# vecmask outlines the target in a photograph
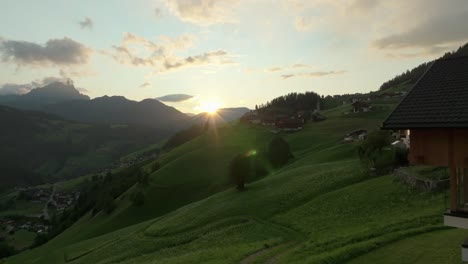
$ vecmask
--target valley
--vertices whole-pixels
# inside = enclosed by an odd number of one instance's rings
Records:
[[[460,239],[468,233],[443,227],[441,216],[446,207],[444,193],[421,192],[399,182],[390,174],[375,177],[365,174],[356,151],[357,143],[342,143],[343,134],[357,129],[376,130],[395,105],[394,100],[383,101],[373,104],[376,110],[366,113],[344,114],[352,106],[348,105],[322,112],[328,117],[326,121],[308,124],[299,132],[281,135],[289,142],[294,155],[294,160],[260,180],[248,184],[242,193],[228,186],[227,164],[235,153],[264,148],[273,135],[268,128],[234,123],[217,128],[158,157],[161,168],[149,175],[149,184],[131,188],[116,199],[116,209],[110,214],[101,212],[94,216],[88,213],[67,230],[43,246],[7,259],[6,263],[183,263],[189,262],[222,263],[331,263],[355,260],[359,263],[370,263],[387,255],[382,249],[389,247],[398,248],[413,240],[431,245],[434,237]],[[399,259],[400,263],[442,263],[429,256],[438,253],[429,247],[418,246],[418,252],[428,256],[420,262],[413,258]],[[452,239],[451,243],[438,244],[438,249],[450,252],[452,259],[445,257],[446,263],[457,263],[458,257]],[[145,202],[140,207],[132,206],[130,198],[134,192],[144,192]]]

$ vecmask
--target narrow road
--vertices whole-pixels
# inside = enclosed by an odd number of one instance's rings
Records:
[[[48,207],[49,203],[55,202],[53,198],[55,193],[55,185],[52,185],[52,191],[50,196],[49,199],[44,206],[43,211],[42,209],[44,220],[50,220],[50,216],[48,212]]]

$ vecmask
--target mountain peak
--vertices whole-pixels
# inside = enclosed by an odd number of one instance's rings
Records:
[[[42,87],[33,89],[28,93],[22,96],[25,98],[32,100],[37,100],[35,99],[43,100],[47,103],[53,103],[62,101],[73,100],[89,100],[89,97],[80,93],[74,86],[71,82],[64,83],[60,82],[54,82]]]

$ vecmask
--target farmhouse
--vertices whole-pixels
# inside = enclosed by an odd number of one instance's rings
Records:
[[[366,101],[362,100],[359,100],[352,103],[352,109],[354,113],[361,112],[368,112],[370,109],[370,104]]]
[[[396,108],[383,123],[383,129],[394,130],[406,130],[410,138],[410,144],[409,159],[411,164],[424,164],[438,166],[445,166],[450,168],[450,207],[444,215],[444,224],[449,226],[468,229],[468,56],[456,58],[442,59],[435,61]],[[468,261],[468,245],[464,244],[462,248],[462,257],[464,261]]]
[[[292,131],[301,130],[303,127],[303,121],[300,119],[298,119],[293,117],[289,117],[287,118],[283,118],[277,119],[276,123],[276,127],[285,131]]]

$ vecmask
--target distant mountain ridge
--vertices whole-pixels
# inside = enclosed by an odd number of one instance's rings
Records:
[[[58,103],[60,102],[74,100],[90,100],[89,96],[81,94],[74,86],[72,83],[53,82],[43,87],[40,87],[33,89],[28,93],[21,95],[8,95],[0,96],[0,104],[18,108],[25,110],[40,110],[43,105]]]
[[[0,104],[24,110],[34,110],[56,115],[72,121],[76,121],[90,123],[115,124],[137,124],[170,131],[175,131],[185,127],[184,123],[188,123],[189,117],[176,109],[166,105],[155,99],[146,99],[140,102],[133,101],[121,96],[105,96],[91,99],[87,96],[80,93],[71,82],[63,83],[59,82],[55,82],[40,88],[35,88],[28,93],[23,95],[10,95],[0,96]]]
[[[221,124],[230,122],[235,120],[239,118],[246,113],[250,111],[251,110],[245,107],[238,107],[236,108],[224,108],[218,109],[216,113],[215,114],[205,113],[201,113],[191,117],[191,122],[194,124],[200,124],[204,123],[208,120],[210,120],[216,124]]]
[[[240,117],[250,109],[241,107],[237,108],[229,108],[219,109],[216,115],[211,116],[207,113],[203,113],[196,115],[188,115],[181,112],[175,108],[167,105],[156,99],[145,99],[139,102],[128,99],[122,96],[104,96],[91,99],[87,96],[80,93],[71,82],[63,83],[59,82],[55,82],[40,88],[35,88],[28,93],[23,95],[8,95],[0,96],[0,105],[4,105],[25,110],[34,110],[56,115],[71,121],[100,124],[135,124],[149,126],[153,128],[162,129],[168,131],[177,131],[188,127],[194,124],[200,124],[206,122],[207,118],[218,124],[230,122]]]
[[[67,119],[83,122],[113,124],[141,124],[157,128],[165,129],[174,131],[183,128],[189,117],[172,107],[166,105],[154,99],[146,99],[139,102],[133,101],[121,96],[104,96],[89,100],[76,100],[47,105],[42,108],[43,111],[61,116]]]

